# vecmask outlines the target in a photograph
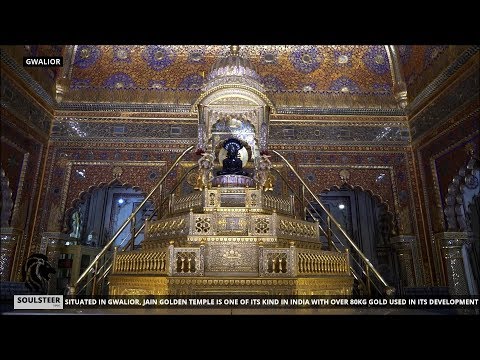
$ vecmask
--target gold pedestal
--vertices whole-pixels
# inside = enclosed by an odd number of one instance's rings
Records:
[[[168,214],[163,218],[146,224],[142,250],[115,253],[109,289],[111,295],[182,295],[215,294],[313,295],[347,295],[352,293],[353,279],[350,273],[348,252],[343,253],[323,250],[319,238],[318,224],[294,218],[293,202],[290,197],[276,196],[254,188],[219,187],[212,189],[207,189],[178,198],[171,196]]]

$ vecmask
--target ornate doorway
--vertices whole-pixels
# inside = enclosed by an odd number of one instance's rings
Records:
[[[320,198],[325,207],[340,224],[378,271],[387,282],[398,289],[402,287],[400,274],[393,247],[391,246],[390,239],[394,234],[394,217],[392,213],[388,211],[387,205],[381,201],[379,197],[359,187],[352,187],[345,185],[339,188],[335,186],[328,191],[325,191],[320,194]],[[315,209],[324,217],[326,222],[327,215],[320,209]],[[339,230],[333,228],[334,233]],[[341,238],[340,233],[336,235]],[[333,236],[334,243],[336,238]]]

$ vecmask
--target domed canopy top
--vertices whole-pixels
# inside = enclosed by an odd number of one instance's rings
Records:
[[[245,82],[245,80],[253,80],[261,86],[261,78],[257,72],[254,65],[247,59],[240,56],[239,53],[239,45],[232,45],[230,48],[230,54],[216,61],[206,79],[207,83],[205,87],[210,88],[209,84],[216,86],[219,78],[226,79],[222,82],[223,84],[227,78],[231,82]]]

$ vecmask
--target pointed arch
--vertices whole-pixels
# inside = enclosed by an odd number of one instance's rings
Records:
[[[380,206],[384,207],[389,219],[389,223],[391,231],[397,231],[397,227],[395,213],[390,209],[389,204],[385,201],[381,195],[376,193],[369,189],[366,189],[359,185],[351,185],[347,183],[343,183],[340,187],[338,185],[334,185],[329,188],[328,187],[323,189],[322,192],[337,191],[341,191],[347,189],[353,191],[358,191],[366,193],[372,197]]]
[[[108,187],[114,187],[129,188],[146,193],[140,186],[132,185],[128,182],[122,182],[118,179],[114,179],[109,182],[101,182],[96,185],[89,186],[89,188],[85,191],[81,191],[76,198],[72,199],[70,206],[65,210],[63,220],[64,218],[64,228],[61,232],[68,233],[72,230],[70,223],[71,218],[79,204],[87,201],[93,194],[97,190]]]

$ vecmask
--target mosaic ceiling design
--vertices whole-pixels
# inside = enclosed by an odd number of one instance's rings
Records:
[[[250,60],[256,68],[269,92],[297,91],[310,92],[321,92],[330,91],[348,93],[379,94],[384,95],[391,94],[392,84],[389,62],[384,45],[368,46],[331,45],[323,46],[264,46],[240,46],[240,54]],[[229,46],[170,46],[158,45],[144,46],[128,45],[124,46],[94,45],[79,45],[76,50],[71,78],[71,88],[76,89],[88,88],[131,89],[154,89],[158,90],[177,89],[196,92],[200,89],[205,78],[215,61],[229,53]]]
[[[400,61],[403,71],[405,82],[407,86],[411,101],[424,88],[463,52],[469,47],[467,46],[429,45],[425,46],[421,45],[396,45],[400,56]]]
[[[63,99],[68,102],[124,102],[147,103],[160,101],[164,103],[189,104],[194,102],[212,66],[216,61],[229,53],[229,45],[76,45],[72,67],[69,72],[70,89]],[[388,57],[384,45],[322,45],[318,46],[268,45],[240,45],[240,54],[251,61],[256,68],[271,98],[277,105],[294,106],[300,103],[306,106],[329,106],[329,101],[344,101],[341,106],[358,107],[396,106],[392,92],[392,81]],[[457,59],[469,46],[426,45],[397,45],[410,102],[451,63]],[[23,45],[19,46],[1,46],[4,51],[21,65],[23,56],[66,56],[65,49],[70,48],[62,45]],[[26,68],[30,75],[54,98],[54,81],[61,71],[53,68]],[[340,94],[344,100],[330,100],[316,97],[325,95]],[[342,96],[351,94],[359,96]]]

